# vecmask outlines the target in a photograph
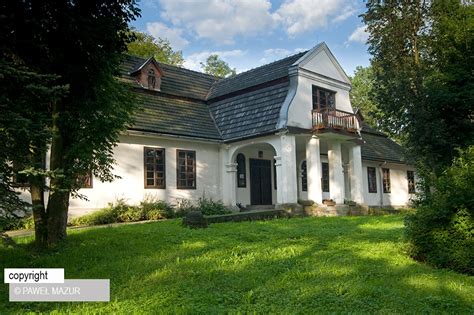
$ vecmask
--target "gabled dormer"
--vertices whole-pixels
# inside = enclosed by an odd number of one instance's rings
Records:
[[[142,64],[137,68],[133,70],[130,74],[130,76],[134,77],[137,83],[143,87],[151,90],[160,91],[161,79],[163,76],[163,72],[159,66],[158,62],[153,58],[155,57],[151,57]]]

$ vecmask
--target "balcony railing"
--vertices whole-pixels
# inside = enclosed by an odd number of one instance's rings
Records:
[[[355,114],[348,112],[343,111],[332,108],[327,108],[319,110],[312,110],[313,130],[316,131],[330,129],[339,131],[340,130],[352,133],[357,133],[359,130],[359,123],[357,118]]]

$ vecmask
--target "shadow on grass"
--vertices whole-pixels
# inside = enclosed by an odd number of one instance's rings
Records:
[[[24,244],[15,250],[0,248],[1,263],[16,267],[65,267],[65,278],[111,278],[111,303],[8,303],[7,285],[0,288],[0,314],[2,305],[6,311],[22,311],[27,310],[49,312],[55,310],[67,312],[138,312],[142,310],[176,312],[280,312],[297,313],[320,312],[444,312],[473,313],[473,279],[453,272],[437,270],[414,262],[402,254],[402,225],[400,216],[375,217],[312,218],[255,222],[215,224],[208,229],[200,230],[184,229],[175,221],[83,231],[71,234],[66,244],[57,252],[35,256],[30,254]]]

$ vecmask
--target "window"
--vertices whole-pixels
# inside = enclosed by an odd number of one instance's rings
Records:
[[[303,161],[301,164],[301,171],[302,191],[307,191],[307,165],[306,161]]]
[[[376,172],[376,168],[374,167],[367,167],[368,185],[368,192],[371,193],[377,193],[377,185]]]
[[[156,148],[144,147],[144,156],[145,178],[145,188],[157,188],[162,189],[166,188],[165,171],[165,149],[161,148]]]
[[[335,108],[335,92],[319,88],[320,87],[313,86],[312,88],[313,106],[313,110],[321,110],[327,108]]]
[[[241,153],[239,153],[236,158],[237,168],[237,187],[244,188],[246,187],[246,161],[245,156]]]
[[[177,189],[196,189],[196,155],[195,151],[177,150]]]
[[[323,162],[322,165],[322,184],[321,182],[323,192],[329,192],[329,164]]]
[[[153,69],[149,69],[148,72],[148,88],[151,89],[155,89],[156,84],[156,80],[155,71]]]
[[[388,169],[384,168],[382,169],[383,175],[383,192],[385,193],[389,193],[391,192],[390,175],[390,170]]]
[[[90,170],[87,174],[83,175],[79,175],[77,179],[78,183],[79,183],[81,188],[93,188],[93,178],[92,173]]]
[[[407,171],[408,190],[408,192],[411,194],[415,193],[415,186],[414,171]]]

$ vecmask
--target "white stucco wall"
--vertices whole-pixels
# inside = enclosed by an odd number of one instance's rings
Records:
[[[407,206],[414,195],[408,193],[408,189],[407,170],[416,171],[413,167],[405,165],[395,164],[386,164],[382,166],[382,162],[363,161],[363,176],[364,198],[366,204],[370,206]],[[368,182],[367,167],[376,167],[377,189],[377,193],[368,193]],[[386,168],[390,169],[391,193],[383,193],[381,174],[381,168]],[[383,202],[381,202],[381,196],[383,196]]]
[[[349,97],[350,85],[341,83],[344,79],[333,62],[330,60],[327,50],[321,50],[316,54],[307,62],[300,67],[297,78],[298,82],[295,96],[290,104],[288,112],[288,120],[287,125],[290,126],[308,129],[312,129],[312,85],[317,86],[335,92],[335,105],[337,109],[349,112],[353,112]]]
[[[74,216],[88,212],[92,209],[100,208],[120,198],[124,198],[129,204],[137,204],[149,195],[173,203],[178,198],[196,199],[204,195],[218,201],[221,197],[219,174],[219,148],[217,144],[208,143],[177,139],[169,139],[154,137],[132,136],[122,136],[118,145],[114,150],[114,156],[117,163],[112,173],[121,177],[111,183],[102,183],[97,178],[93,178],[93,189],[79,189],[79,193],[84,195],[90,200],[70,199],[70,214]],[[166,160],[166,189],[144,189],[144,166],[143,153],[145,147],[153,147],[164,148]],[[192,150],[196,151],[196,189],[176,189],[176,149]]]

